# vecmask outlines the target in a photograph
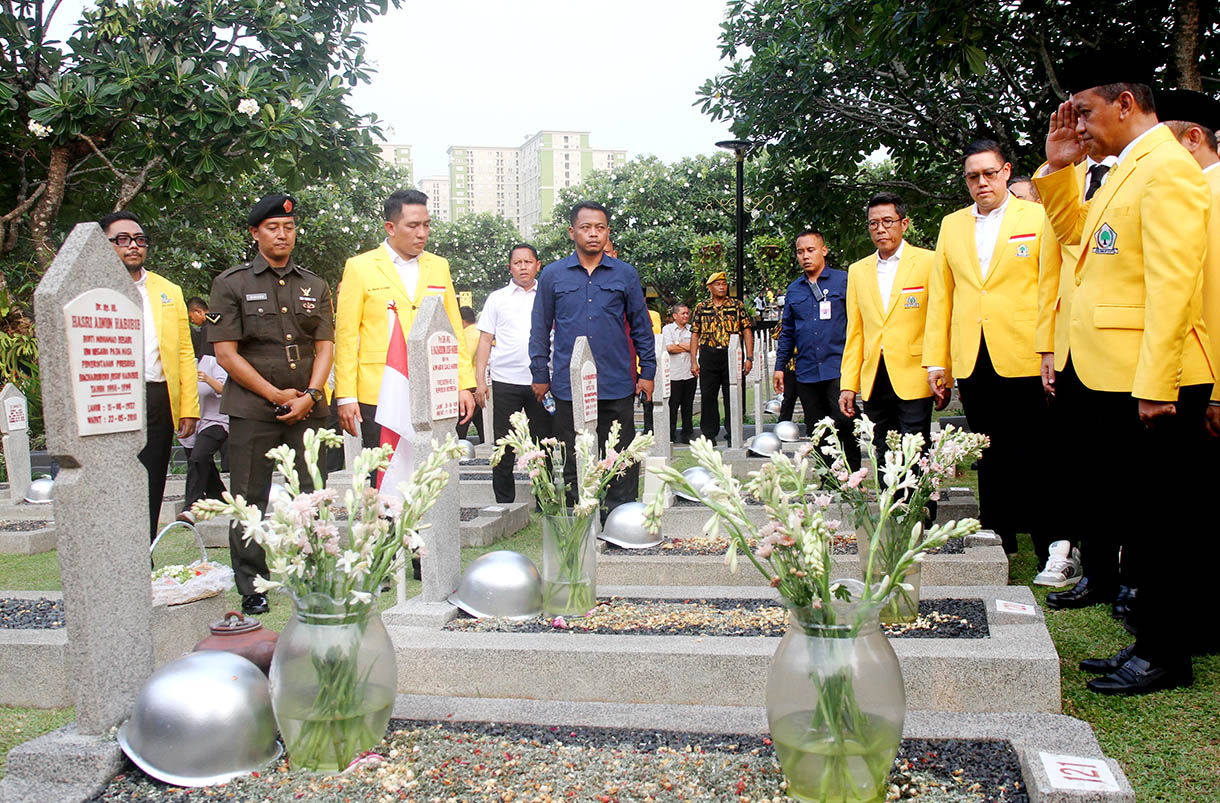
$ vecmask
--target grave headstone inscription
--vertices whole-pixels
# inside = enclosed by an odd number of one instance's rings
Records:
[[[576,433],[586,429],[596,430],[598,415],[598,392],[596,363],[586,337],[575,338],[572,350],[570,365],[570,384],[572,396],[573,424]]]
[[[651,455],[668,459],[672,456],[671,433],[669,427],[669,400],[671,392],[670,365],[670,357],[663,342],[663,335],[657,334],[655,338],[655,351],[658,362],[653,395],[653,418],[652,425],[655,441]]]
[[[736,448],[744,448],[744,433],[742,387],[742,379],[741,340],[739,335],[735,334],[730,336],[728,348],[728,358],[730,391],[729,432],[731,442]]]
[[[66,663],[73,689],[76,723],[14,748],[9,754],[0,800],[84,799],[97,791],[120,767],[123,754],[107,732],[130,715],[135,698],[153,668],[152,613],[147,540],[147,474],[136,457],[144,443],[144,408],[142,308],[136,289],[100,228],[94,222],[75,226],[37,288],[34,300],[48,449],[61,468],[54,486],[54,511],[68,642]]]
[[[9,484],[10,501],[14,504],[21,503],[27,494],[31,481],[31,465],[29,449],[29,423],[28,408],[25,396],[17,386],[8,382],[0,393],[0,431],[3,435],[1,442]]]

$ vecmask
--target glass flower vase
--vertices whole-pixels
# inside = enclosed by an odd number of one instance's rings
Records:
[[[395,653],[378,611],[376,598],[366,603],[341,602],[319,592],[299,597],[293,594],[294,612],[279,637],[270,668],[269,683],[274,714],[292,767],[333,774],[345,770],[354,759],[383,741],[395,697],[397,678]]]
[[[887,624],[898,624],[914,622],[918,616],[919,609],[922,563],[916,561],[905,573],[901,583],[911,586],[910,590],[899,587],[894,590],[880,610],[880,622]],[[887,521],[878,537],[878,547],[873,558],[872,581],[874,585],[890,574],[908,547],[910,535],[910,530],[892,521]],[[862,578],[868,569],[869,549],[876,527],[873,522],[867,522],[856,529],[856,538]]]
[[[863,611],[854,603],[839,603],[820,609],[791,609],[788,629],[775,654],[767,680],[766,707],[772,740],[788,784],[787,794],[796,800],[824,803],[884,801],[888,787],[888,777],[900,744],[906,707],[902,673],[894,651],[879,628],[876,610]]]
[[[543,613],[549,616],[583,616],[596,605],[596,543],[593,526],[595,512],[585,516],[563,516],[547,515],[543,517],[542,596]]]

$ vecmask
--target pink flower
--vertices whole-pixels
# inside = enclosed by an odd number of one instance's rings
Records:
[[[562,616],[558,616],[553,618],[551,622],[552,626],[558,629],[567,629],[568,626],[565,620]]]
[[[790,535],[786,534],[778,539],[778,545],[784,547],[790,547],[795,546],[796,540]]]
[[[324,545],[324,550],[328,555],[335,556],[339,554],[340,549],[339,540],[337,536],[325,540]]]
[[[763,542],[755,551],[755,555],[760,559],[769,559],[773,550],[772,544]]]
[[[815,504],[819,507],[825,509],[829,507],[833,500],[832,495],[823,493],[825,494],[816,494],[813,499]]]
[[[846,486],[850,488],[854,488],[858,487],[868,474],[868,467],[861,467],[860,469],[849,476],[846,482]]]

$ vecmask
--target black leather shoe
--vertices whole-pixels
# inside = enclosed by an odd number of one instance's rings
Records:
[[[1090,658],[1080,661],[1079,668],[1083,671],[1095,674],[1109,674],[1115,672],[1129,660],[1134,654],[1134,643],[1122,649],[1111,658]]]
[[[267,613],[270,609],[265,595],[260,593],[242,595],[242,609],[243,613],[250,615]]]
[[[1114,601],[1112,612],[1112,617],[1119,620],[1123,620],[1129,618],[1132,606],[1135,604],[1138,594],[1138,590],[1129,586],[1120,585]]]
[[[1083,577],[1074,588],[1048,594],[1046,601],[1047,607],[1053,609],[1072,609],[1086,607],[1098,604],[1108,604],[1114,602],[1116,591],[1112,588],[1101,588],[1090,581],[1088,577]]]
[[[1164,667],[1154,666],[1134,655],[1112,674],[1090,680],[1086,685],[1090,690],[1104,694],[1140,694],[1191,685],[1194,677],[1188,663],[1184,670],[1173,671]]]

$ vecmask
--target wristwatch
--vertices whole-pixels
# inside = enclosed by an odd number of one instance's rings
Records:
[[[310,396],[315,405],[320,403],[324,397],[323,391],[313,387],[305,389],[304,393]]]

